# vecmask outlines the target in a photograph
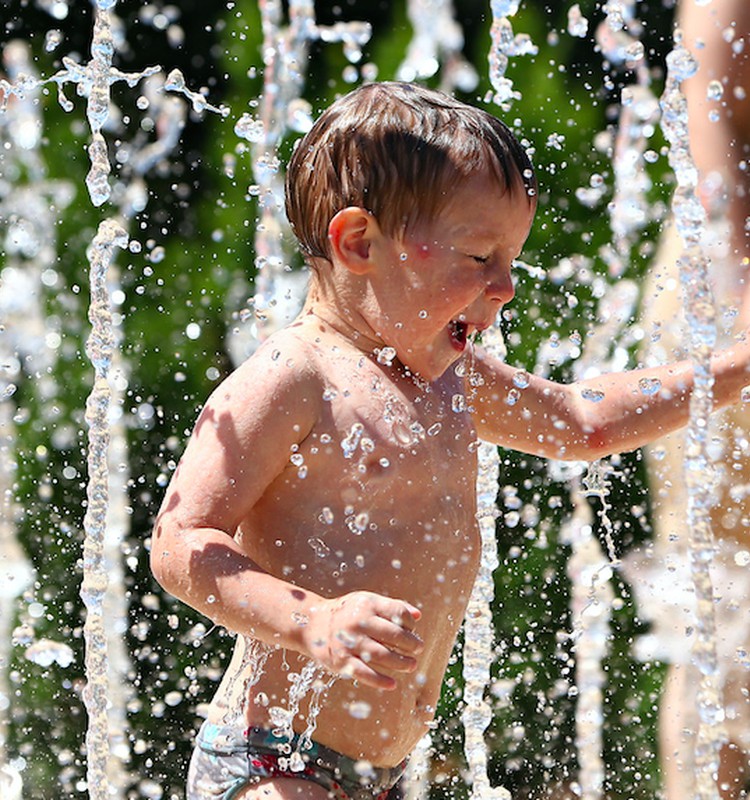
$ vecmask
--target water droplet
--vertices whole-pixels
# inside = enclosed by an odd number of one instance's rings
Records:
[[[505,401],[506,405],[512,406],[516,404],[520,398],[520,390],[513,388],[509,390],[509,391]]]
[[[639,41],[635,41],[626,47],[625,53],[626,57],[629,62],[637,62],[642,60],[645,55],[645,49],[643,43]]]
[[[149,255],[149,259],[153,264],[159,263],[163,260],[166,254],[165,248],[162,246],[155,246],[151,251]]]
[[[176,707],[182,701],[183,697],[182,692],[174,690],[167,693],[164,697],[164,701],[167,706],[172,707]]]
[[[252,114],[244,113],[235,124],[234,131],[237,136],[251,142],[258,143],[263,141],[264,135],[264,129],[263,122],[253,117]]]
[[[661,387],[661,381],[657,378],[644,378],[639,379],[638,385],[642,394],[649,396],[658,392]]]
[[[290,756],[288,762],[288,767],[290,771],[295,772],[300,772],[304,771],[305,767],[305,762],[301,755],[298,751],[294,751]]]
[[[425,435],[425,429],[419,422],[415,421],[410,424],[410,430],[416,439],[424,439]]]
[[[746,550],[738,550],[734,556],[734,560],[737,566],[744,567],[748,566],[750,563],[750,552]]]
[[[325,558],[330,553],[330,549],[323,540],[317,537],[312,537],[308,539],[308,544],[313,550],[318,558]]]
[[[61,31],[56,29],[51,29],[45,34],[44,45],[45,52],[52,52],[58,47],[63,40],[63,35]]]
[[[579,4],[575,3],[568,11],[568,22],[567,27],[568,33],[572,36],[580,38],[585,38],[588,31],[588,20],[581,12]]]
[[[606,394],[602,391],[592,389],[585,389],[581,391],[581,395],[583,398],[592,402],[600,402]]]
[[[364,425],[358,422],[353,424],[348,434],[341,442],[341,446],[345,458],[351,458],[359,445],[364,429]]]
[[[306,627],[309,623],[309,617],[301,612],[293,611],[291,615],[293,622],[300,627]]]
[[[442,428],[442,424],[440,422],[436,422],[427,429],[427,435],[432,437],[438,434]]]
[[[708,84],[706,92],[707,99],[713,101],[717,101],[721,99],[724,92],[724,88],[720,80],[711,80]]]
[[[529,386],[530,380],[528,372],[524,370],[519,370],[514,373],[513,378],[513,384],[519,389],[524,389]]]
[[[504,520],[506,527],[511,528],[515,528],[519,524],[520,520],[520,516],[519,512],[515,511],[510,511],[504,515]]]
[[[74,654],[72,648],[65,643],[53,641],[48,639],[41,639],[27,647],[25,654],[25,658],[30,661],[41,666],[47,667],[55,663],[65,668],[74,662]]]
[[[359,534],[365,532],[369,523],[369,514],[366,512],[361,512],[355,516],[353,520],[353,528],[350,524],[350,528],[354,533]]]
[[[366,719],[370,716],[371,710],[371,705],[364,701],[354,701],[349,704],[348,709],[350,715],[356,719]]]
[[[423,309],[419,311],[418,315],[420,319],[426,319],[428,316],[428,312]]]
[[[390,366],[397,354],[395,348],[387,346],[377,350],[377,362],[385,365]]]
[[[464,394],[453,394],[451,402],[452,411],[456,413],[463,413],[466,409],[466,400]]]

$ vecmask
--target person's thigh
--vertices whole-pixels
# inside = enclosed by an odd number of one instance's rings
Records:
[[[237,795],[235,800],[328,800],[330,796],[327,789],[311,781],[289,778],[268,778],[249,786]]]

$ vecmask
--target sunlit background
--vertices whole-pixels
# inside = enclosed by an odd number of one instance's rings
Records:
[[[30,97],[27,148],[9,123],[22,101],[12,97],[0,121],[0,401],[6,528],[14,522],[20,549],[7,562],[34,568],[23,592],[2,572],[8,665],[0,663],[7,684],[0,696],[7,740],[0,761],[21,772],[26,800],[86,796],[86,764],[81,582],[86,469],[85,405],[94,372],[86,357],[89,248],[100,221],[127,208],[127,191],[138,193],[130,217],[123,218],[130,245],[114,254],[112,294],[117,340],[115,424],[125,426],[127,449],[113,469],[127,486],[120,550],[128,622],[122,626],[128,737],[127,798],[181,798],[193,735],[231,653],[232,637],[160,591],[148,569],[149,539],[155,513],[202,403],[248,345],[263,316],[293,313],[298,282],[283,271],[277,305],[268,310],[253,304],[260,176],[252,174],[252,142],[234,132],[238,119],[257,114],[265,75],[258,0],[174,3],[119,0],[114,66],[133,73],[154,65],[183,71],[187,86],[227,115],[193,109],[185,97],[119,81],[112,86],[112,110],[103,131],[112,165],[112,198],[99,208],[92,205],[84,180],[89,169],[86,101],[67,83],[65,110],[51,82]],[[439,50],[433,71],[413,76],[500,115],[527,144],[539,173],[539,214],[517,273],[517,295],[503,322],[510,364],[570,380],[589,333],[601,323],[600,301],[625,281],[639,282],[653,252],[672,188],[659,124],[646,128],[646,214],[617,257],[609,207],[613,190],[613,149],[623,89],[647,78],[657,99],[663,88],[666,55],[672,47],[673,3],[660,0],[636,4],[644,56],[612,64],[595,40],[605,11],[593,0],[578,3],[589,28],[571,29],[571,2],[524,1],[512,21],[515,32],[527,34],[538,52],[512,57],[507,73],[519,95],[503,109],[493,102],[488,63],[491,13],[485,0],[454,0],[455,19],[464,38],[454,54]],[[503,450],[500,482],[495,612],[496,654],[489,691],[495,711],[488,735],[491,780],[521,798],[560,797],[578,773],[574,726],[576,702],[567,546],[560,533],[574,506],[570,469]],[[603,731],[607,798],[652,800],[659,792],[654,726],[663,668],[634,658],[634,641],[646,632],[625,579],[615,570],[611,583],[615,598],[606,658]],[[319,25],[366,20],[373,30],[359,57],[337,42],[311,41],[308,61],[299,64],[303,95],[315,116],[339,94],[364,81],[411,77],[401,70],[415,33],[405,2],[315,2]],[[0,17],[5,77],[15,81],[8,53],[28,61],[21,71],[48,78],[64,68],[63,56],[87,63],[93,28],[92,5],[85,0],[4,0]],[[430,798],[467,798],[461,724],[461,642],[445,684],[434,740]],[[639,453],[610,459],[608,511],[618,556],[650,536],[649,502]],[[616,366],[635,365],[640,332],[635,308],[610,343]],[[461,85],[450,82],[458,53],[477,71],[474,87],[466,64]],[[164,98],[175,104],[176,136],[166,142]],[[277,151],[283,165],[299,133],[287,128]],[[604,545],[599,499],[591,498],[595,530]],[[286,243],[284,266],[298,272],[302,261]],[[150,163],[145,159],[160,136],[164,151]]]

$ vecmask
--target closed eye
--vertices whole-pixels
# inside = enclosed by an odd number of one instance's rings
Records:
[[[489,260],[489,256],[485,257],[477,256],[473,255],[475,256],[470,256],[473,260],[480,264],[486,264]]]

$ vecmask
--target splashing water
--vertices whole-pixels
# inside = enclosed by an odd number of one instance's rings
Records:
[[[481,441],[477,451],[478,461],[477,490],[477,518],[481,543],[480,565],[466,612],[464,624],[463,669],[464,684],[462,721],[464,728],[464,749],[469,771],[473,799],[509,800],[510,795],[503,787],[491,787],[487,771],[487,748],[483,735],[491,720],[493,710],[484,696],[490,681],[490,673],[494,650],[494,631],[492,621],[492,603],[494,596],[494,572],[498,565],[496,534],[496,521],[499,514],[497,501],[500,460],[497,445]],[[497,322],[483,333],[483,345],[490,354],[504,356],[505,348]]]
[[[252,687],[256,685],[262,676],[267,661],[274,648],[248,636],[243,636],[243,651],[241,663],[238,669],[231,674],[227,688],[227,695],[231,700],[222,719],[222,724],[231,727],[239,723],[243,715],[247,700],[250,695]],[[237,681],[240,675],[244,676],[242,685],[238,694],[236,687]]]
[[[581,491],[574,493],[574,511],[561,530],[561,541],[571,546],[572,554],[566,567],[572,584],[571,610],[573,615],[573,629],[571,636],[575,646],[577,699],[576,710],[576,748],[578,753],[579,771],[575,794],[586,800],[599,800],[602,796],[605,772],[602,756],[603,748],[603,689],[606,684],[606,676],[601,666],[608,650],[609,622],[613,594],[609,581],[611,570],[593,533],[591,510]]]
[[[612,163],[615,181],[613,197],[609,206],[610,227],[613,235],[611,244],[603,251],[611,277],[621,277],[630,265],[630,251],[634,238],[650,220],[653,214],[648,196],[651,183],[644,161],[647,144],[655,129],[659,116],[658,101],[650,89],[651,78],[643,47],[638,38],[642,27],[635,17],[635,0],[605,3],[606,19],[597,29],[596,40],[606,61],[612,70],[626,67],[635,71],[637,82],[622,89],[620,113]],[[615,85],[612,76],[607,75],[609,85]]]
[[[684,251],[678,262],[686,317],[689,329],[689,351],[694,370],[694,387],[690,402],[690,420],[686,440],[685,475],[688,496],[687,515],[690,537],[689,548],[696,603],[696,633],[693,649],[693,660],[703,674],[697,698],[700,723],[695,744],[696,800],[713,800],[719,796],[715,777],[723,738],[723,711],[717,673],[716,632],[714,614],[714,593],[710,572],[715,549],[710,517],[713,470],[708,439],[707,421],[712,409],[712,392],[713,380],[710,369],[711,354],[716,342],[715,313],[707,270],[708,260],[702,249],[701,241],[705,230],[706,214],[696,195],[698,174],[690,152],[687,122],[687,104],[680,85],[698,69],[695,60],[682,43],[680,31],[676,31],[674,48],[667,58],[667,80],[661,100],[663,132],[669,144],[669,161],[677,181],[672,204],[676,227],[683,241]]]
[[[559,472],[568,482],[574,511],[561,530],[561,540],[569,544],[573,550],[567,568],[571,583],[572,639],[575,645],[575,667],[577,694],[576,713],[576,745],[580,765],[575,793],[586,800],[598,800],[602,797],[605,774],[603,755],[603,689],[606,684],[606,676],[602,664],[607,653],[610,628],[610,614],[614,598],[610,582],[614,566],[620,564],[615,553],[612,524],[608,515],[609,508],[607,472],[610,468],[604,461],[591,464],[551,464],[552,473]],[[638,296],[637,286],[631,281],[621,280],[601,299],[597,315],[600,323],[586,338],[583,350],[574,370],[576,379],[588,377],[616,368],[617,362],[627,358],[622,347],[611,348],[632,315]],[[599,515],[604,531],[608,554],[604,554],[594,533],[592,512],[585,496],[595,496],[602,502]],[[603,397],[595,396],[587,399],[597,403]]]
[[[428,731],[419,741],[409,758],[404,778],[405,787],[405,800],[422,800],[428,796],[430,772],[430,758],[433,745],[431,735]]]
[[[323,669],[319,668],[314,675],[311,688],[311,695],[308,707],[307,718],[307,724],[305,729],[300,737],[297,751],[300,752],[312,748],[312,741],[317,725],[318,717],[328,691],[336,680],[336,676],[328,673]]]
[[[514,87],[513,81],[505,75],[511,57],[522,55],[537,55],[538,49],[527,34],[515,35],[509,18],[515,15],[518,9],[520,0],[492,0],[491,5],[493,18],[491,29],[491,43],[489,57],[489,74],[494,93],[488,98],[506,112],[510,109],[512,101],[520,99],[521,95]]]
[[[261,0],[260,7],[263,36],[264,76],[258,116],[247,114],[242,116],[237,135],[249,142],[255,183],[249,193],[258,197],[260,211],[255,236],[255,293],[251,301],[255,314],[250,325],[233,329],[228,343],[234,362],[239,365],[265,338],[295,317],[301,306],[301,298],[304,292],[304,275],[292,272],[285,266],[288,260],[283,247],[283,240],[289,229],[284,210],[284,182],[278,147],[286,131],[305,132],[312,126],[312,107],[302,98],[309,47],[315,41],[343,43],[345,56],[354,65],[362,58],[361,47],[369,41],[371,30],[369,24],[355,21],[326,26],[316,24],[313,0],[293,0],[289,4],[289,25],[283,26],[283,8],[280,0]],[[236,285],[230,294],[242,294],[243,288]],[[287,293],[295,297],[291,304],[283,299]]]
[[[293,722],[299,712],[301,701],[312,688],[312,696],[309,707],[306,729],[297,741],[296,747],[292,750],[290,745],[286,745],[288,757],[283,760],[292,772],[301,772],[306,767],[301,753],[312,748],[312,736],[315,730],[321,703],[327,691],[333,684],[335,677],[326,672],[319,664],[309,661],[299,673],[290,673],[287,677],[290,683],[286,707],[276,706],[269,708],[269,717],[274,726],[273,735],[281,739],[291,740],[294,736]]]
[[[127,247],[127,235],[117,222],[105,219],[100,225],[90,253],[91,302],[89,316],[93,327],[85,349],[95,371],[94,385],[87,402],[86,419],[89,429],[87,508],[84,520],[84,575],[81,588],[81,595],[87,610],[84,632],[86,644],[86,664],[87,682],[83,695],[89,718],[86,745],[88,754],[87,781],[90,798],[97,800],[110,797],[110,784],[107,773],[109,750],[109,735],[107,715],[108,675],[106,636],[104,625],[104,601],[108,580],[104,551],[104,543],[108,510],[108,450],[110,435],[108,416],[111,396],[108,379],[114,344],[109,293],[106,282],[108,268],[113,258],[114,247]]]
[[[469,93],[476,88],[479,79],[476,70],[463,56],[464,38],[462,30],[454,17],[453,3],[449,0],[410,0],[407,7],[409,19],[414,32],[405,57],[397,71],[397,79],[404,81],[412,81],[431,77],[437,73],[442,61],[440,90],[451,93],[455,88]]]
[[[207,102],[205,96],[200,95],[201,100],[193,93],[191,94],[185,85],[184,79],[171,73],[167,81],[167,89],[181,94],[188,98],[195,108],[199,108],[199,110],[207,110],[224,113],[222,108],[213,106]],[[275,142],[272,147],[265,147],[256,160],[258,174],[262,180],[258,181],[259,186],[271,186],[271,177],[278,174],[278,168],[277,163],[274,159],[273,151],[276,147]],[[61,92],[61,99],[64,100],[64,96],[62,96],[62,87],[65,82],[73,81],[80,89],[84,89],[87,84],[86,82],[90,80],[92,89],[95,82],[93,73],[89,73],[83,78],[83,72],[86,68],[80,67],[80,72],[76,72],[75,66],[75,62],[64,62],[66,65],[66,70],[58,76],[57,82]],[[296,105],[292,102],[287,105],[290,110],[289,115],[283,118],[289,122],[289,129],[294,130],[302,130],[307,123],[308,117],[308,111],[303,105]],[[262,122],[252,117],[246,121],[246,130],[243,132],[243,125],[239,127],[238,135],[244,138],[252,145],[261,143],[261,134],[265,129]],[[106,71],[105,68],[109,69],[106,90],[105,83],[100,73],[97,84],[100,100],[102,91],[108,91],[109,84],[114,80],[116,74],[123,75],[111,69],[111,52],[108,57],[104,51],[99,60],[97,68],[101,74]],[[91,180],[95,185],[96,190],[92,195],[92,201],[97,202],[93,199],[95,194],[98,199],[109,190],[103,186],[109,183],[109,177],[103,173],[103,165],[97,163],[97,168],[98,172],[94,170],[94,161],[93,156],[95,152],[92,156],[92,172],[95,172],[95,176],[96,180]],[[628,18],[626,11],[626,4],[622,3],[608,3],[605,8],[606,13],[611,16],[616,28],[620,16],[624,25],[627,24]],[[279,292],[277,288],[268,293],[272,299],[267,302],[263,300],[259,302],[257,308],[261,317],[270,309],[276,308],[275,302],[279,302]],[[27,82],[21,81],[13,85],[16,98],[20,100],[29,96],[29,92],[34,88],[32,82]],[[511,16],[517,9],[519,3],[496,3],[493,10],[504,17]],[[92,114],[92,139],[91,143],[93,147],[96,136],[94,130],[101,116],[101,104],[97,100],[96,108]],[[346,45],[349,53],[356,54],[357,49],[357,39],[359,35],[356,30],[353,30]],[[518,39],[518,37],[513,37],[512,29],[504,28],[502,34],[497,37],[506,44],[508,41]],[[509,98],[511,99],[518,96],[511,84],[509,89],[503,81],[499,81],[504,91],[508,91],[511,93],[505,97],[506,107]],[[299,13],[302,20],[311,18],[303,16],[307,13],[306,7],[304,3],[298,3],[294,8],[294,13]],[[113,9],[115,2],[100,2],[97,7],[97,12],[103,12]],[[320,38],[325,41],[331,41],[325,36],[333,36],[334,38],[341,33],[341,29],[333,26],[330,33],[321,34]],[[306,55],[299,62],[296,68],[299,73],[304,73],[304,65]],[[507,60],[501,71],[492,73],[499,79],[504,78],[504,72],[507,65]],[[111,477],[112,469],[110,465],[110,478],[109,491],[110,495],[117,490],[113,489]],[[275,264],[280,265],[283,275],[283,265],[284,263],[283,254]],[[274,22],[277,32],[280,28],[280,16]],[[497,91],[498,102],[501,102],[501,95],[493,80],[493,86]],[[480,727],[483,721],[483,716],[481,713],[476,716]],[[177,121],[175,129],[177,138],[179,135],[179,127],[181,123]],[[102,36],[106,39],[106,25],[99,29],[103,31]],[[54,6],[57,8],[67,7],[64,3],[60,2]],[[631,48],[630,52],[631,57],[637,55],[637,51]],[[508,46],[506,56],[513,53],[513,49]],[[109,366],[110,372],[115,369],[114,361]],[[137,78],[143,78],[147,73],[138,73]],[[280,80],[282,84],[288,79],[283,76]],[[269,199],[269,203],[276,206],[276,201]],[[484,756],[485,760],[484,767],[486,776],[486,752]],[[489,600],[485,597],[483,602],[491,602],[491,594]],[[473,690],[475,698],[477,694],[476,685]],[[481,761],[481,752],[478,758],[474,759],[476,764],[477,760]],[[639,98],[634,97],[632,102],[637,103]],[[175,109],[184,107],[184,102],[179,107],[175,105]],[[111,434],[114,440],[116,434],[112,430]],[[133,74],[130,78],[135,80],[137,75]],[[275,5],[270,3],[266,7],[271,8]],[[492,471],[493,467],[490,463],[488,470]],[[154,160],[158,161],[160,156],[156,155]],[[579,644],[578,653],[580,658],[581,653]],[[268,192],[267,195],[271,199],[272,193]],[[627,236],[627,226],[625,226],[625,236]],[[265,190],[260,188],[261,195]],[[486,793],[481,796],[492,796]],[[107,528],[112,524],[108,521]],[[486,622],[486,618],[482,617],[483,622]],[[101,125],[99,125],[99,134],[101,131]],[[481,782],[481,767],[479,781]],[[261,183],[267,179],[268,183]],[[483,726],[481,729],[482,733],[485,729]],[[184,122],[184,113],[181,118]],[[488,559],[491,563],[491,554]],[[626,97],[623,102],[628,102]],[[523,46],[519,48],[523,52]],[[294,49],[292,49],[284,52],[290,52]],[[136,164],[132,160],[131,165]],[[110,407],[113,403],[110,399]],[[627,51],[628,47],[626,44],[625,48]],[[100,188],[102,193],[98,194]],[[490,792],[493,790],[489,789],[486,791]],[[102,170],[98,170],[101,165]],[[106,197],[102,202],[106,202]],[[279,9],[280,5],[275,7]],[[292,10],[290,7],[290,16]],[[179,113],[176,118],[179,119]],[[626,175],[627,171],[622,173]],[[7,95],[5,100],[7,103]],[[489,666],[487,670],[489,673]],[[497,790],[501,792],[504,790]],[[650,124],[650,118],[648,124]]]
[[[36,573],[17,539],[17,526],[23,512],[14,500],[18,469],[17,423],[22,417],[15,405],[15,388],[29,377],[39,376],[35,387],[41,398],[55,397],[57,387],[51,373],[56,360],[59,333],[54,323],[44,316],[43,298],[45,286],[58,278],[55,269],[57,245],[54,208],[65,209],[73,198],[72,188],[66,181],[48,181],[40,149],[43,131],[35,73],[30,60],[30,50],[23,42],[8,43],[3,52],[4,69],[12,82],[27,75],[29,86],[23,97],[15,100],[11,113],[0,115],[0,129],[7,137],[3,155],[3,176],[26,172],[30,183],[16,186],[8,180],[0,181],[0,220],[4,229],[3,249],[7,258],[0,274],[0,700],[0,797],[21,798],[22,777],[12,764],[6,762],[8,723],[12,715],[12,687],[7,675],[12,653],[12,632],[18,597],[32,595]],[[34,656],[34,630],[32,625],[24,625],[27,658]],[[46,641],[44,653],[59,654],[64,661],[63,643]]]
[[[498,565],[496,533],[498,483],[500,467],[499,449],[490,442],[480,442],[477,452],[478,463],[477,486],[477,518],[481,543],[480,565],[468,605],[464,623],[463,667],[464,687],[462,720],[464,728],[464,751],[468,766],[473,798],[496,798],[500,800],[511,797],[505,788],[491,786],[487,769],[487,747],[483,737],[492,717],[492,708],[484,696],[490,679],[494,650],[494,631],[492,621],[492,603],[494,596],[494,572]],[[509,110],[511,100],[521,98],[510,79],[505,76],[510,57],[538,52],[527,34],[514,35],[509,17],[515,16],[519,6],[518,0],[492,0],[491,44],[488,58],[490,80],[495,93],[487,97],[504,110]],[[483,333],[483,345],[490,354],[502,357],[506,354],[497,318],[494,325]],[[453,411],[463,410],[467,404],[462,395],[455,395],[452,403]]]

